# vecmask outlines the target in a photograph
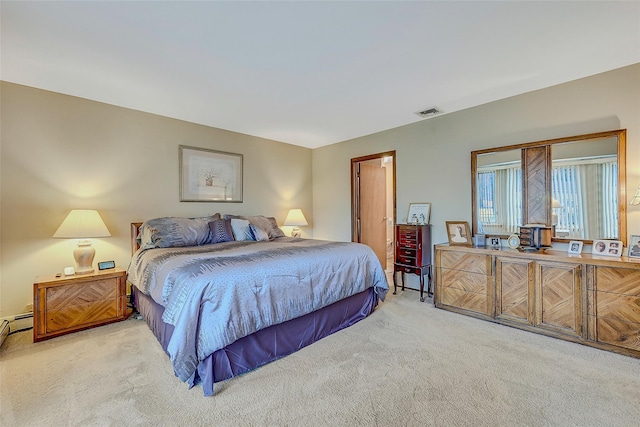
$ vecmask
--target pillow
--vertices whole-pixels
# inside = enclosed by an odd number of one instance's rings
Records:
[[[212,236],[211,240],[212,244],[232,241],[234,240],[233,232],[231,226],[231,220],[225,219],[218,219],[213,221],[208,224],[210,229],[211,235]]]
[[[250,224],[250,228],[252,233],[253,233],[254,240],[259,241],[269,241],[269,236],[266,230],[261,229],[263,228],[258,227],[253,224]]]
[[[285,237],[284,233],[278,226],[275,218],[262,216],[250,216],[246,217],[250,222],[252,224],[266,231],[268,235],[270,240],[280,237]]]
[[[236,241],[250,241],[255,240],[251,230],[249,221],[245,219],[238,219],[234,218],[230,220],[231,224],[231,229],[232,227],[234,237]]]
[[[216,216],[207,216],[209,217],[191,218],[169,217],[157,218],[145,221],[140,228],[140,245],[141,249],[161,248],[173,247],[196,246],[207,244],[211,242],[211,236],[208,224]]]

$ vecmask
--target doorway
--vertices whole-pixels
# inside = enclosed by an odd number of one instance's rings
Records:
[[[352,193],[352,241],[365,244],[371,247],[386,271],[393,271],[395,240],[394,228],[396,212],[395,150],[351,159]]]

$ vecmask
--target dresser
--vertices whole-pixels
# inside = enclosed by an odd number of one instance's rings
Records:
[[[434,301],[435,307],[550,336],[640,358],[640,260],[625,257],[615,258],[593,256],[589,254],[571,255],[561,251],[543,250],[532,253],[507,248],[491,249],[459,246],[435,245],[435,292]]]
[[[33,332],[34,342],[55,337],[61,335],[126,319],[127,315],[126,286],[126,270],[116,269],[101,271],[90,274],[58,277],[53,276],[37,278],[33,286],[34,298],[34,325]]]
[[[420,301],[424,302],[424,284],[425,276],[427,276],[427,295],[432,296],[431,281],[432,276],[431,269],[431,225],[396,224],[395,229],[395,252],[394,273],[393,277],[394,283],[394,289],[393,294],[396,294],[397,288],[397,273],[401,272],[402,288],[403,292],[405,288],[405,273],[415,274],[419,276],[420,282]]]

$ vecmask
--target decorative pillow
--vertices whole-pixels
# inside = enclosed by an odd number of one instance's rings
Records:
[[[250,228],[252,233],[253,233],[254,240],[259,241],[269,241],[269,236],[267,232],[261,228],[254,225],[255,224],[250,224]]]
[[[266,231],[268,235],[270,240],[276,238],[285,236],[284,232],[279,228],[275,219],[276,218],[263,216],[250,216],[246,217],[250,222],[252,224]]]
[[[208,224],[215,216],[207,216],[209,217],[191,218],[169,217],[157,218],[145,221],[140,229],[140,245],[141,249],[191,246],[197,246],[207,244],[211,242],[211,236]]]
[[[236,241],[251,241],[255,239],[251,231],[249,221],[245,219],[234,219],[229,220],[231,221],[231,229],[232,227],[234,237]]]
[[[231,226],[231,220],[225,219],[218,219],[208,223],[212,237],[211,242],[215,244],[216,243],[228,242],[234,240],[233,232]]]

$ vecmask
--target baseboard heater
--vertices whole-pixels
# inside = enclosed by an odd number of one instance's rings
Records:
[[[0,321],[0,348],[9,334],[10,330],[10,326],[9,321],[3,319],[3,320]]]
[[[0,345],[1,347],[9,334],[20,331],[29,329],[33,327],[33,312],[29,312],[17,315],[0,319]]]

